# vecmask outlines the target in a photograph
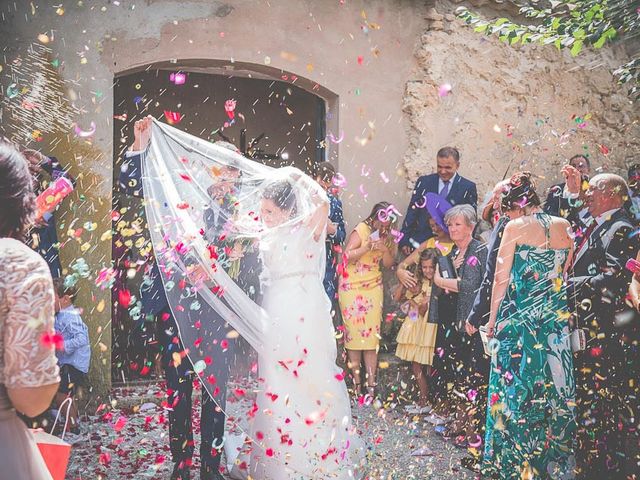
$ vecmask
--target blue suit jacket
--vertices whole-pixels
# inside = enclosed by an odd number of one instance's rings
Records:
[[[415,205],[421,205],[425,202],[424,197],[427,192],[438,193],[439,182],[439,178],[437,174],[432,174],[419,177],[415,185],[410,203],[406,213],[402,228],[403,237],[399,243],[400,247],[412,244],[411,239],[419,244],[434,235],[428,223],[428,213],[426,208],[419,208]],[[477,191],[476,184],[457,174],[446,198],[451,205],[467,204],[471,205],[477,210]]]
[[[504,216],[500,218],[495,226],[488,243],[488,255],[483,280],[480,288],[477,294],[470,314],[467,320],[476,328],[488,322],[490,313],[492,289],[497,265],[498,252],[500,247],[504,230],[509,220],[510,219]]]
[[[144,313],[150,315],[155,315],[168,307],[168,303],[163,284],[160,271],[155,260],[154,260],[145,273],[145,279],[140,291],[140,296]],[[143,155],[136,154],[125,159],[121,167],[118,183],[119,190],[125,194],[137,197],[143,197],[141,162]]]
[[[337,225],[337,230],[335,234],[331,236],[327,235],[326,242],[326,263],[325,276],[323,282],[326,292],[329,298],[334,301],[336,297],[337,285],[337,259],[334,247],[342,245],[346,237],[346,232],[343,214],[342,202],[330,192],[328,195],[330,202],[329,220]]]

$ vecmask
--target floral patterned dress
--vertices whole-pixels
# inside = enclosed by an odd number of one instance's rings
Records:
[[[346,268],[346,276],[340,277],[339,292],[339,302],[345,327],[345,348],[351,350],[376,350],[379,344],[383,307],[383,294],[382,275],[380,264],[382,257],[382,253],[378,251],[367,251],[357,262],[348,264]],[[370,227],[363,222],[356,226],[355,230],[363,241],[371,235],[372,231]]]
[[[569,250],[542,248],[519,244],[515,252],[509,287],[499,309],[496,325],[495,343],[491,346],[493,352],[489,386],[483,473],[486,478],[515,479],[527,478],[544,479],[574,479],[574,441],[576,429],[575,411],[575,386],[572,355],[569,338],[567,295],[562,273]]]

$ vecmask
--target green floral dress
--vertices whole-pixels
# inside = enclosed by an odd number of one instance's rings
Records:
[[[500,307],[496,322],[496,334],[490,345],[493,354],[490,376],[483,470],[483,478],[516,479],[574,479],[575,402],[575,387],[572,356],[569,339],[567,295],[562,273],[568,254],[566,249],[539,248],[520,244],[515,251],[509,287]],[[548,236],[548,215],[538,213],[537,218],[543,225]]]

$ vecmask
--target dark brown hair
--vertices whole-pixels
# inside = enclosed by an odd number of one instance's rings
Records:
[[[59,299],[65,296],[69,296],[72,302],[75,301],[76,297],[78,293],[78,289],[76,285],[70,285],[65,287],[64,282],[64,278],[61,277],[53,279],[53,283],[56,294]]]
[[[293,215],[297,214],[296,203],[296,197],[293,188],[288,181],[284,180],[270,185],[263,191],[262,198],[272,201],[276,206],[282,210],[289,211]]]
[[[569,159],[569,164],[570,164],[575,160],[580,158],[584,159],[584,160],[589,168],[590,168],[590,161],[588,157],[582,154],[578,154],[573,156]]]
[[[316,165],[316,177],[321,179],[321,181],[326,182],[331,182],[336,173],[335,167],[329,162],[325,161],[320,163]]]
[[[373,229],[373,223],[378,217],[380,212],[388,209],[391,205],[389,202],[383,201],[375,204],[372,209],[370,215],[363,222]]]
[[[421,282],[424,279],[422,269],[422,261],[431,261],[435,266],[437,263],[437,259],[439,255],[438,250],[434,248],[427,248],[420,253],[416,275],[417,279]]]
[[[9,144],[0,142],[0,206],[0,237],[11,237],[20,239],[31,222],[34,216],[36,208],[32,177],[28,167],[27,161],[21,153]]]
[[[541,203],[538,195],[535,189],[535,184],[532,179],[532,174],[529,172],[516,172],[509,181],[508,185],[505,186],[502,195],[501,206],[503,211],[511,210],[517,207],[524,208],[527,206],[539,206]]]

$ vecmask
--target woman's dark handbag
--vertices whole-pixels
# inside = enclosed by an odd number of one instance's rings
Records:
[[[453,279],[457,278],[456,270],[450,257],[446,256],[439,256],[437,259],[441,277],[445,279]]]

